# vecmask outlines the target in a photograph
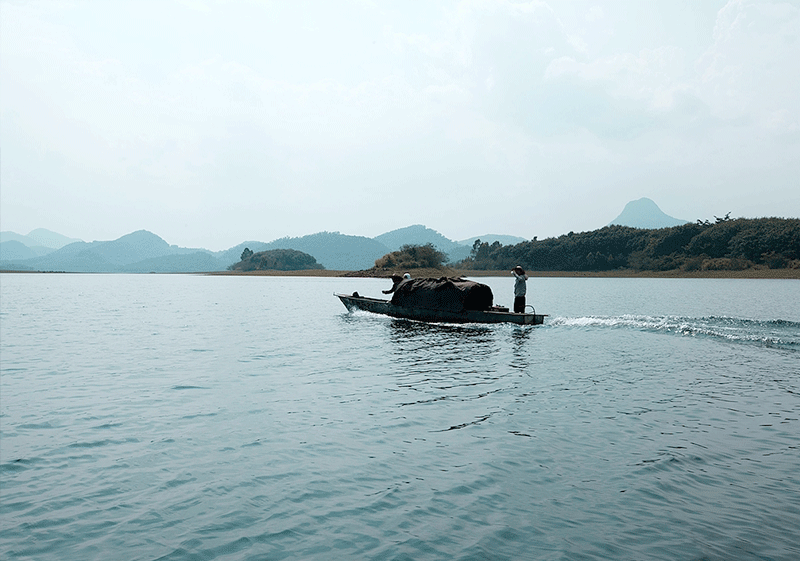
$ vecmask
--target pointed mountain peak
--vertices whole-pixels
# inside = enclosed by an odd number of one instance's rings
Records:
[[[644,197],[627,203],[621,214],[614,219],[609,225],[618,225],[644,229],[656,229],[677,226],[687,223],[688,221],[675,218],[664,213],[655,202],[648,198]]]

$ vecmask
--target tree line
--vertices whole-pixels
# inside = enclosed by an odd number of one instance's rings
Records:
[[[531,271],[603,271],[621,269],[656,271],[741,270],[757,266],[772,268],[800,268],[800,219],[769,218],[749,219],[742,218],[732,219],[727,215],[712,222],[705,220],[668,228],[654,229],[640,229],[622,226],[608,226],[594,231],[568,234],[542,240],[535,239],[514,245],[504,246],[497,242],[490,244],[476,240],[469,257],[456,265],[462,268],[480,270],[509,270],[518,264]]]

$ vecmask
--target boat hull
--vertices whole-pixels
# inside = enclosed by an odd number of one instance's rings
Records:
[[[454,323],[512,323],[524,325],[542,325],[546,315],[540,314],[516,313],[490,310],[486,311],[468,310],[461,312],[454,312],[397,306],[393,305],[390,301],[360,296],[340,294],[335,294],[349,311],[365,311],[397,318],[408,319],[429,322]]]

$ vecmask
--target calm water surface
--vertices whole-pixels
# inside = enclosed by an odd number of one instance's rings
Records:
[[[388,282],[374,279],[215,277],[175,275],[0,275],[0,558],[53,560],[338,559],[708,559],[799,559],[800,548],[800,281],[629,279],[529,279],[529,303],[549,315],[544,326],[430,325],[347,311],[333,295],[334,291],[378,296]],[[498,304],[511,304],[512,278],[488,278]]]

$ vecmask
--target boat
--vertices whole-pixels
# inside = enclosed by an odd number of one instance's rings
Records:
[[[356,292],[351,295],[335,293],[349,311],[363,311],[390,316],[391,317],[429,322],[452,323],[513,323],[523,325],[542,325],[547,314],[509,312],[508,308],[497,306],[492,306],[484,310],[474,310],[466,309],[458,311],[396,305],[387,300],[361,296]]]

